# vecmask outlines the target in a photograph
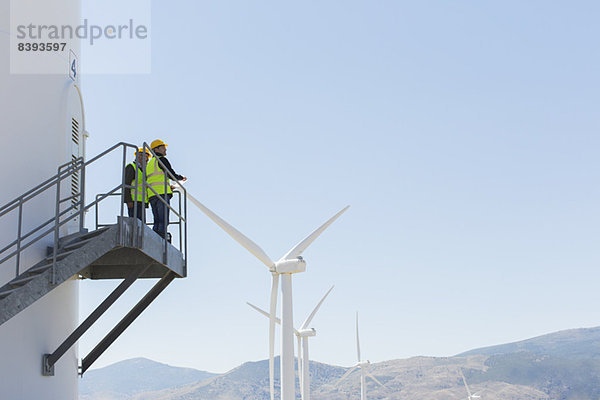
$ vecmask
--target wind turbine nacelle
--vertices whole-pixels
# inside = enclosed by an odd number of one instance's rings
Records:
[[[311,328],[309,329],[300,330],[299,332],[299,336],[302,337],[312,337],[316,336],[316,330],[313,328]]]
[[[303,257],[299,257],[291,260],[286,260],[277,262],[275,266],[276,273],[287,273],[291,274],[296,273],[305,272],[306,268],[306,261],[301,258]]]

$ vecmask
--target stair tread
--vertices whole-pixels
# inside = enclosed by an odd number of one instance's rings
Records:
[[[80,248],[81,247],[94,240],[94,236],[80,241],[73,242],[63,247],[62,246],[62,250],[66,250],[68,251]]]
[[[48,256],[39,263],[26,271],[27,273],[31,273],[36,274],[44,271],[52,266],[53,258],[52,256]],[[69,251],[62,252],[57,255],[56,260],[59,261],[65,258],[77,250],[77,248]]]
[[[31,273],[39,273],[44,271],[52,266],[52,262],[45,262],[45,263],[35,266],[26,271],[26,272]]]
[[[73,241],[78,240],[84,240],[95,237],[96,236],[110,229],[110,226],[106,226],[108,227],[103,227],[96,230],[92,231],[82,234],[76,238],[75,238],[71,241],[65,244],[66,245],[70,245]]]
[[[19,288],[9,288],[0,291],[0,298],[6,297],[7,296],[19,290]]]
[[[75,252],[78,249],[74,249],[72,250],[61,252],[59,252],[56,256],[57,261],[61,260],[65,258],[69,255]],[[50,261],[51,262],[53,260],[53,256],[51,255],[45,258],[46,261]]]
[[[9,285],[13,286],[17,285],[20,286],[36,278],[36,276],[22,276],[15,279],[14,279],[8,283]]]
[[[59,238],[58,242],[59,246],[60,247],[61,247],[75,240],[88,233],[88,232],[87,228],[83,231],[79,232],[70,234]]]
[[[59,240],[59,244],[60,248],[64,248],[81,242],[92,238],[104,232],[111,227],[103,227],[93,231],[88,231],[76,234]]]

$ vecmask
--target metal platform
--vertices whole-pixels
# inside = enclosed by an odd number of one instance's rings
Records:
[[[149,267],[138,278],[161,278],[169,271],[174,272],[179,279],[187,276],[185,261],[181,252],[169,243],[165,244],[165,240],[159,236],[150,228],[137,219],[124,217],[125,223],[123,224],[125,240],[128,246],[119,246],[119,225],[113,226],[95,240],[84,247],[81,256],[87,253],[93,258],[99,253],[104,253],[77,273],[83,278],[94,279],[125,279],[133,267],[141,265]],[[133,223],[137,223],[137,238],[133,238]]]
[[[112,152],[122,150],[124,169],[127,150],[138,150],[135,145],[119,143],[89,161],[80,158],[59,167],[56,175],[0,208],[0,218],[17,212],[18,228],[15,240],[0,250],[0,268],[7,260],[15,260],[16,267],[14,278],[0,288],[0,326],[18,314],[66,281],[74,278],[98,280],[103,279],[118,279],[122,281],[74,332],[61,343],[53,353],[42,355],[42,375],[54,376],[54,365],[122,294],[138,279],[160,279],[151,290],[144,296],[82,361],[79,374],[84,373],[103,352],[107,349],[174,279],[187,277],[187,230],[185,192],[180,196],[178,210],[161,200],[177,219],[170,224],[178,226],[178,247],[172,245],[138,219],[124,216],[124,192],[138,186],[138,182],[126,183],[123,169],[122,182],[108,193],[97,195],[95,201],[86,204],[84,195],[86,167]],[[51,190],[56,194],[55,216],[26,232],[23,228],[23,206],[30,200]],[[121,198],[120,214],[116,224],[100,226],[96,218],[96,229],[90,232],[83,228],[84,213],[109,197],[117,195]],[[21,256],[23,250],[54,234],[54,245],[48,248],[48,256],[22,273]],[[59,238],[59,231],[72,221],[79,223],[79,233]],[[75,176],[80,184],[71,188],[71,192],[63,197],[60,188]],[[144,178],[140,183],[144,191],[149,190],[157,194]],[[169,183],[165,177],[164,191]]]

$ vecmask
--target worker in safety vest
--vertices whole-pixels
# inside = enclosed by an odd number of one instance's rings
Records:
[[[129,217],[134,217],[134,211],[137,217],[144,222],[144,214],[143,209],[148,207],[147,196],[143,187],[143,165],[146,164],[151,156],[150,151],[139,148],[135,154],[135,161],[127,165],[125,169],[125,184],[131,187],[130,188],[124,187],[124,201],[127,205]],[[136,174],[137,176],[137,187],[136,184]]]
[[[161,237],[170,239],[167,234],[167,228],[169,221],[169,207],[172,196],[172,191],[169,174],[166,174],[164,168],[178,181],[185,181],[187,178],[176,173],[166,157],[167,149],[167,145],[162,140],[158,139],[152,142],[150,146],[157,157],[151,159],[146,168],[146,175],[148,186],[147,194],[152,211],[154,220],[153,230],[158,233]],[[160,160],[163,165],[158,162]]]

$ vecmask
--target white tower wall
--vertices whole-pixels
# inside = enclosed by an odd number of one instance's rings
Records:
[[[10,0],[0,0],[0,51],[3,55],[0,59],[0,132],[5,180],[0,196],[0,207],[55,174],[59,165],[72,159],[72,116],[79,116],[79,141],[83,141],[84,122],[81,108],[77,91],[78,82],[71,79],[68,73],[69,51],[66,52],[65,73],[61,75],[22,75],[10,73]],[[42,354],[53,352],[76,327],[78,320],[78,282],[72,280],[58,287],[0,327],[0,399],[28,400],[76,400],[78,396],[78,358],[77,345],[69,350],[55,366],[55,377],[44,377],[41,372]],[[30,203],[23,210],[24,232],[40,224],[55,214],[55,192],[49,191],[45,196]],[[63,15],[75,26],[79,24],[81,9],[80,0],[35,0],[53,4],[53,8]],[[0,249],[17,238],[17,212],[0,219]],[[38,262],[46,255],[46,247],[53,243],[50,237],[30,248],[21,260],[21,272]],[[14,260],[0,264],[0,286],[14,278],[16,272]],[[78,41],[72,41],[68,47],[79,57],[80,49]],[[71,182],[67,182],[64,188],[70,188]],[[68,230],[77,229],[75,223]]]

